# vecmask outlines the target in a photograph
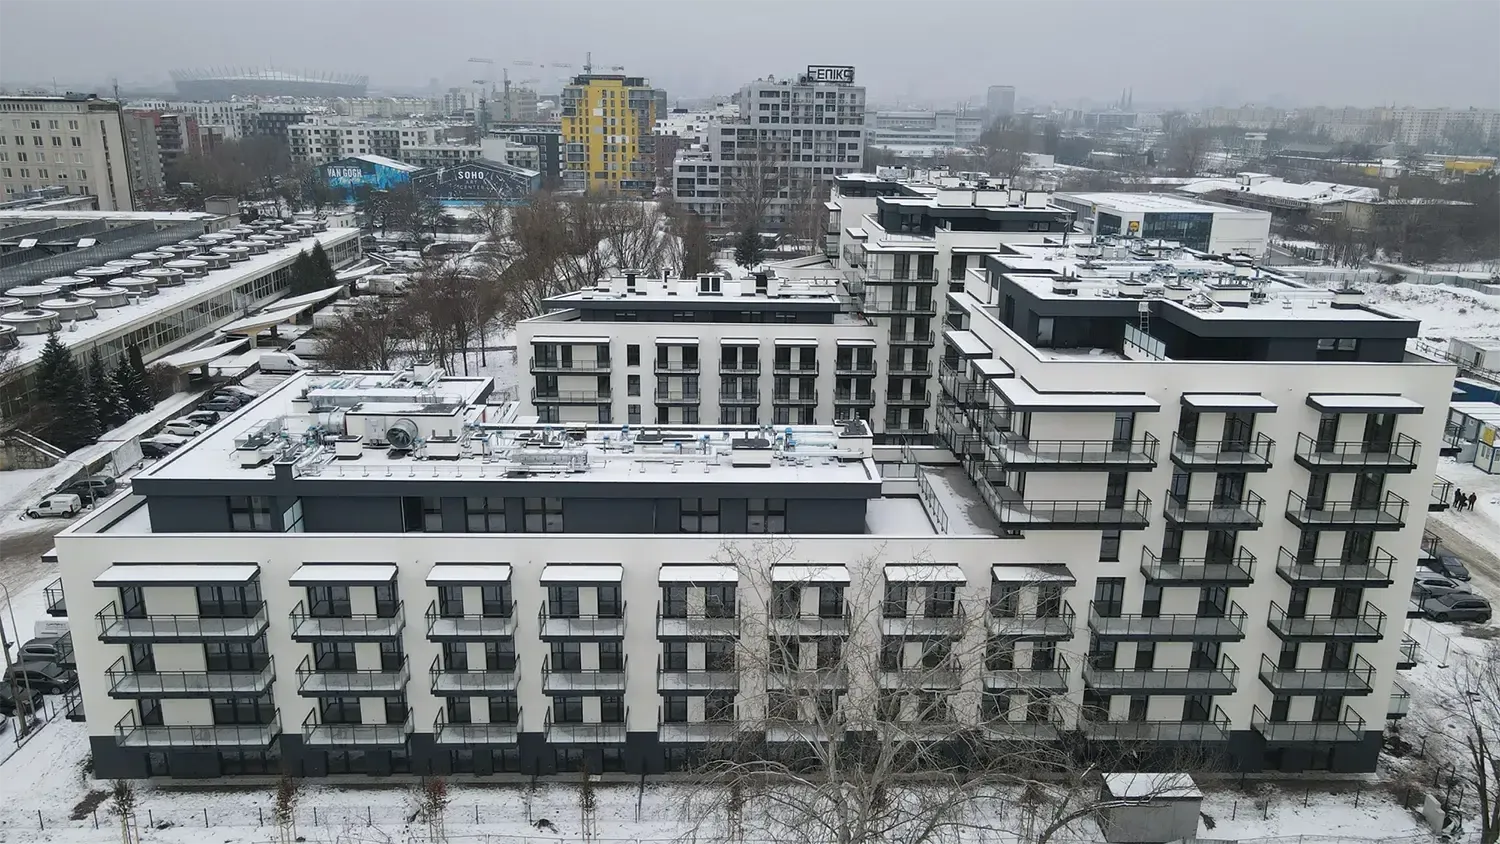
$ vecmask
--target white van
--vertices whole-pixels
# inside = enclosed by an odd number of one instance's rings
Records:
[[[33,507],[27,509],[26,515],[33,518],[46,517],[58,517],[71,518],[83,509],[82,500],[78,494],[55,494],[47,497]]]
[[[260,370],[264,373],[293,373],[308,368],[307,364],[295,354],[280,352],[263,352],[260,357]]]
[[[302,357],[321,357],[323,344],[322,338],[316,337],[304,336],[295,340],[286,348],[285,352]]]

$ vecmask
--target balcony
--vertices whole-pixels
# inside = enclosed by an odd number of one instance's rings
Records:
[[[932,365],[930,361],[923,362],[897,363],[888,365],[888,375],[894,377],[930,377],[932,373]]]
[[[1143,471],[1155,468],[1159,442],[1150,435],[1136,441],[1090,440],[1029,440],[1002,434],[994,439],[999,441],[992,445],[996,459],[1007,467],[1030,471]]]
[[[1053,657],[1051,665],[1035,665],[1029,668],[1016,668],[1008,669],[995,667],[991,664],[987,664],[982,675],[983,686],[988,690],[1022,690],[1038,692],[1067,693],[1069,686],[1070,666],[1060,654]]]
[[[311,656],[305,656],[296,670],[299,695],[306,697],[339,696],[368,697],[385,697],[403,695],[409,678],[409,669],[405,657],[394,670],[327,669],[313,665]]]
[[[964,408],[983,407],[989,405],[989,388],[986,383],[978,382],[945,363],[940,364],[939,373],[939,383],[942,390],[954,399],[955,403]]]
[[[607,359],[596,361],[579,361],[541,360],[533,356],[530,360],[530,372],[540,374],[609,374],[612,370],[611,360]]]
[[[1076,612],[1066,600],[1057,604],[1040,607],[1029,613],[1013,613],[1003,614],[998,606],[992,607],[986,618],[989,635],[1003,637],[1020,641],[1062,639],[1073,638],[1076,621]]]
[[[819,361],[815,360],[799,361],[795,363],[788,361],[779,361],[773,362],[772,370],[773,375],[788,376],[816,376],[820,370]]]
[[[815,405],[819,402],[817,389],[812,391],[786,392],[774,392],[772,401],[773,405]]]
[[[1280,639],[1292,641],[1334,641],[1375,642],[1382,638],[1386,615],[1372,604],[1367,602],[1361,615],[1301,615],[1293,618],[1279,603],[1273,601],[1267,619],[1268,626]]]
[[[888,345],[907,345],[930,346],[934,343],[935,336],[932,331],[923,332],[912,330],[900,331],[892,331],[888,333],[887,341]]]
[[[435,657],[429,669],[430,687],[432,694],[440,696],[482,696],[490,693],[516,690],[518,677],[514,661],[494,668],[459,669],[443,667],[441,656]]]
[[[864,313],[874,315],[891,315],[932,316],[937,314],[935,301],[929,299],[901,300],[881,301],[867,298],[861,309]]]
[[[513,600],[498,608],[499,614],[471,614],[453,615],[441,614],[435,601],[430,603],[425,615],[427,626],[427,637],[433,641],[478,641],[514,637],[516,627]]]
[[[903,667],[896,665],[881,664],[878,682],[881,689],[949,689],[959,685],[962,681],[962,668],[956,657],[938,661],[931,665],[921,664]]]
[[[722,405],[759,405],[761,400],[761,392],[757,389],[751,390],[742,390],[734,392],[727,392],[721,391],[718,395],[718,402]]]
[[[713,691],[738,691],[740,686],[739,672],[732,667],[692,669],[682,666],[681,667],[664,665],[663,661],[659,656],[657,670],[659,691],[665,693],[701,693]]]
[[[1356,655],[1351,667],[1339,669],[1281,669],[1268,656],[1262,655],[1259,674],[1262,683],[1276,695],[1303,695],[1318,694],[1363,695],[1371,693],[1374,671],[1374,667],[1361,656]]]
[[[1252,712],[1251,726],[1269,744],[1334,743],[1363,741],[1365,732],[1365,722],[1361,717],[1346,707],[1343,719],[1336,721],[1273,721],[1256,705]]]
[[[909,613],[905,605],[885,608],[880,622],[882,635],[891,637],[914,638],[946,637],[960,635],[966,626],[966,613],[961,603],[924,605],[920,613]]]
[[[1055,741],[1061,738],[1062,724],[1055,720],[1012,720],[1000,718],[991,718],[983,721],[980,728],[982,734],[985,739],[998,742],[1014,741],[1018,742]]]
[[[657,404],[666,405],[695,405],[700,403],[702,394],[698,391],[656,390],[654,394],[654,399]]]
[[[893,268],[868,268],[863,274],[863,280],[869,284],[905,283],[910,284],[935,284],[942,280],[943,276],[941,270],[933,269],[920,272],[912,268],[899,273]],[[930,236],[912,235],[886,235],[887,238],[899,237],[908,238],[914,243],[932,244],[933,240]]]
[[[440,710],[434,722],[434,742],[441,746],[508,745],[513,745],[518,741],[519,727],[518,722],[497,722],[478,724],[467,723],[463,724],[447,723],[445,712]]]
[[[1452,482],[1440,476],[1435,476],[1430,488],[1428,507],[1428,512],[1442,512],[1448,510],[1452,503],[1454,486]]]
[[[1321,441],[1305,434],[1299,434],[1295,454],[1296,462],[1311,471],[1324,472],[1371,472],[1402,473],[1411,472],[1416,468],[1420,443],[1405,434],[1397,435],[1393,441],[1379,442],[1349,441]]]
[[[768,717],[765,727],[765,741],[772,743],[825,744],[842,740],[844,732],[836,715],[829,714],[816,719],[799,716],[786,718]]]
[[[1411,694],[1399,681],[1394,680],[1387,711],[1387,718],[1393,720],[1403,718],[1409,714]]]
[[[57,577],[44,588],[44,598],[47,614],[56,617],[67,617],[65,598],[63,593],[61,577]]]
[[[1354,562],[1339,558],[1323,558],[1301,559],[1283,546],[1278,552],[1276,569],[1279,576],[1292,586],[1333,588],[1344,587],[1383,588],[1391,585],[1394,581],[1392,573],[1396,561],[1394,557],[1382,549],[1376,548],[1368,562]]]
[[[664,375],[690,375],[699,373],[701,369],[700,362],[673,361],[657,358],[654,362],[654,373]]]
[[[59,666],[65,668],[76,668],[76,653],[73,642],[71,630],[56,639],[56,656],[53,661]]]
[[[773,607],[768,626],[768,634],[775,637],[814,637],[847,636],[850,630],[851,619],[848,606],[841,605],[837,607],[827,607],[815,612],[795,612],[783,607]]]
[[[864,391],[836,390],[833,401],[837,405],[850,405],[872,407],[876,402],[876,395],[874,391]]]
[[[725,362],[721,360],[719,367],[719,372],[723,375],[758,375],[761,371],[760,360],[746,361]]]
[[[1144,529],[1149,524],[1151,500],[1138,491],[1133,498],[1118,503],[1099,500],[1057,500],[1023,499],[1004,489],[982,482],[976,486],[1002,526],[1011,529],[1059,530]]]
[[[687,744],[720,743],[733,741],[739,736],[740,724],[737,720],[720,720],[716,721],[692,721],[660,723],[658,727],[658,742],[671,744]]]
[[[616,744],[625,742],[629,717],[629,709],[627,706],[624,719],[618,722],[603,723],[599,722],[565,722],[555,721],[549,707],[544,720],[544,738],[549,743],[582,744]]]
[[[1215,743],[1227,741],[1230,730],[1230,721],[1219,706],[1215,706],[1212,718],[1200,721],[1134,721],[1080,720],[1080,729],[1088,739],[1095,741],[1180,742],[1201,743]]]
[[[253,639],[262,635],[269,626],[264,602],[247,607],[247,617],[206,617],[198,615],[161,615],[127,616],[120,613],[116,603],[112,602],[96,614],[100,641],[110,643],[152,642],[175,643]]]
[[[1246,612],[1233,601],[1223,615],[1164,614],[1160,615],[1128,614],[1105,615],[1100,613],[1097,602],[1090,602],[1089,628],[1100,638],[1127,641],[1192,641],[1197,640],[1234,641],[1243,640]],[[1212,611],[1212,607],[1202,606],[1199,611]]]
[[[1233,558],[1185,558],[1169,561],[1162,561],[1148,548],[1143,548],[1140,570],[1148,583],[1163,586],[1244,586],[1253,583],[1256,557],[1245,549],[1240,549]]]
[[[1238,667],[1228,656],[1223,655],[1218,668],[1178,668],[1133,670],[1096,667],[1086,662],[1083,671],[1083,679],[1086,687],[1106,695],[1122,694],[1149,695],[1233,694],[1236,690]]]
[[[241,696],[257,696],[268,692],[275,678],[274,661],[268,661],[265,667],[257,671],[137,671],[128,668],[125,657],[120,657],[105,671],[110,696],[119,699],[150,698],[207,698]]]
[[[260,750],[267,748],[282,733],[278,710],[266,724],[209,725],[197,726],[175,725],[139,725],[133,708],[115,724],[116,744],[121,747],[156,749],[208,748],[230,748]]]
[[[293,640],[307,642],[332,639],[339,640],[379,640],[399,637],[404,629],[404,604],[399,602],[386,614],[354,614],[338,617],[314,616],[307,613],[303,602],[299,602],[289,614]]]
[[[588,614],[574,613],[570,615],[551,615],[545,601],[540,608],[538,618],[539,634],[542,639],[552,639],[576,637],[601,638],[623,638],[625,631],[625,613],[626,603],[623,602],[616,613]]]
[[[1172,439],[1171,459],[1178,466],[1188,471],[1224,471],[1247,472],[1265,471],[1269,469],[1274,455],[1275,441],[1261,433],[1248,440],[1187,440],[1175,432]]]
[[[678,606],[664,608],[658,601],[657,618],[657,638],[662,639],[733,639],[739,637],[740,621],[737,606],[692,607]]]
[[[1167,521],[1179,529],[1218,530],[1242,530],[1259,528],[1262,524],[1263,498],[1252,492],[1246,492],[1240,501],[1216,498],[1212,499],[1188,499],[1167,495],[1164,512]]]
[[[1420,645],[1417,640],[1408,635],[1404,635],[1399,651],[1396,666],[1398,670],[1408,670],[1416,667],[1419,662]]]
[[[887,406],[927,406],[931,404],[931,391],[924,391],[919,393],[888,393],[886,401]]]
[[[619,668],[603,669],[589,669],[552,666],[550,653],[542,658],[542,689],[544,694],[571,695],[597,694],[604,692],[624,692],[629,659],[627,655]]]
[[[411,709],[407,709],[402,723],[368,724],[320,723],[316,709],[310,711],[302,723],[304,745],[309,747],[328,748],[404,748],[413,729]]]
[[[834,370],[836,375],[856,377],[874,377],[877,373],[877,366],[874,362],[862,363],[851,361],[840,361],[836,360]],[[891,375],[901,374],[892,370]]]
[[[766,683],[768,689],[779,690],[793,690],[805,694],[812,694],[823,690],[836,691],[847,689],[848,683],[847,673],[842,667],[836,666],[805,668],[793,668],[776,664],[771,664],[766,667]]]
[[[540,394],[534,387],[531,393],[531,400],[534,405],[583,405],[609,403],[612,401],[612,390],[553,390]]]
[[[1387,493],[1380,502],[1335,501],[1310,501],[1292,491],[1288,494],[1286,518],[1301,530],[1348,530],[1352,529],[1373,530],[1399,530],[1404,528],[1408,502],[1393,493]]]

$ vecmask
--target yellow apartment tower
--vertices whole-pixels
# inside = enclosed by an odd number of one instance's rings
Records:
[[[650,192],[655,186],[655,142],[653,130],[656,119],[666,113],[666,91],[653,89],[645,78],[620,75],[587,73],[575,77],[562,93],[562,133],[565,146],[565,163],[562,175],[563,190],[600,190],[616,192]]]

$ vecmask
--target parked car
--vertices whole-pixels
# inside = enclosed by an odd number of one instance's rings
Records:
[[[83,509],[83,502],[78,494],[50,494],[36,505],[26,510],[26,515],[33,518],[50,517],[56,517],[71,518]]]
[[[1419,570],[1414,576],[1413,593],[1420,593],[1428,595],[1443,594],[1449,592],[1472,592],[1472,588],[1467,584],[1435,572]]]
[[[115,492],[117,484],[116,479],[110,476],[101,474],[77,479],[55,490],[54,494],[76,494],[85,501],[91,501],[107,497]]]
[[[58,694],[71,688],[77,683],[77,675],[75,671],[63,668],[52,662],[38,661],[28,661],[14,666],[7,672],[5,683],[47,694]]]
[[[20,658],[23,662],[32,661],[59,662],[59,658],[65,655],[61,635],[52,637],[42,637],[31,639],[20,647]]]
[[[1491,606],[1488,600],[1478,595],[1454,592],[1424,598],[1419,604],[1426,618],[1436,621],[1463,621],[1488,622],[1492,614]]]
[[[223,413],[230,413],[238,409],[240,405],[233,399],[226,397],[213,398],[203,403],[198,406],[197,410],[205,410]]]
[[[188,439],[169,433],[161,433],[150,437],[144,438],[140,441],[143,454],[149,457],[160,457],[165,456],[185,444]]]
[[[235,395],[251,401],[259,396],[258,392],[249,388],[235,384],[229,384],[215,388],[214,395]]]
[[[211,411],[199,410],[188,414],[183,418],[195,424],[205,427],[210,427],[218,422],[222,417],[217,411]]]
[[[16,702],[9,683],[0,684],[0,716],[12,717],[17,714]],[[28,698],[24,691],[21,695],[23,700],[27,700],[27,704],[24,708],[28,714],[32,712],[40,711],[45,704],[44,695],[38,691],[33,691]]]
[[[165,422],[162,428],[163,432],[189,438],[198,436],[204,431],[204,427],[185,419],[175,419]]]
[[[1453,579],[1468,582],[1471,578],[1470,573],[1464,564],[1457,556],[1446,553],[1439,553],[1434,557],[1424,558],[1423,563],[1426,568]]]

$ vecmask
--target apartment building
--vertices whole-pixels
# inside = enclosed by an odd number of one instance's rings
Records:
[[[951,110],[928,111],[916,110],[897,111],[881,111],[874,114],[867,141],[869,145],[898,150],[917,148],[923,150],[963,148],[977,143],[984,128],[984,117],[964,114]]]
[[[408,151],[420,149],[426,158],[441,159],[446,155],[433,151],[462,136],[470,128],[448,124],[401,120],[356,120],[345,118],[313,117],[301,123],[288,125],[286,129],[290,154],[294,161],[315,164],[325,164],[350,155],[369,154],[415,163],[406,158]],[[463,160],[462,155],[447,156],[454,161]]]
[[[584,770],[649,774],[681,768],[732,738],[764,748],[847,737],[820,715],[837,707],[853,725],[862,711],[916,743],[975,733],[987,741],[1062,741],[1216,752],[1241,771],[1373,771],[1405,647],[1400,632],[1447,405],[1452,366],[1403,361],[1402,346],[1420,327],[1339,294],[1237,273],[1140,277],[1144,263],[1085,246],[1027,245],[987,258],[946,295],[938,448],[879,446],[865,422],[785,426],[542,422],[530,407],[489,402],[489,379],[445,377],[428,365],[398,373],[301,373],[134,478],[132,486],[56,537],[62,577],[47,590],[50,610],[70,618],[96,775],[208,777],[249,773],[547,775]],[[571,345],[579,357],[531,361],[539,391],[558,370],[587,380],[631,353],[629,321],[597,322]],[[715,342],[732,378],[754,361],[736,336]],[[686,378],[686,342],[676,342],[652,367]],[[829,669],[852,652],[879,657],[875,674]],[[746,639],[798,653],[758,661]],[[806,675],[818,676],[817,700],[803,699]],[[563,344],[524,334],[532,351]],[[682,339],[719,324],[703,318]]]
[[[565,190],[649,191],[655,187],[654,142],[653,127],[657,119],[666,114],[666,92],[652,87],[644,77],[587,73],[574,77],[562,92],[562,139],[565,146],[562,185]]]
[[[675,201],[719,227],[730,223],[726,215],[733,211],[731,200],[735,190],[765,190],[749,187],[765,180],[775,186],[767,195],[767,209],[761,224],[768,230],[779,230],[787,221],[791,207],[810,198],[838,177],[861,170],[866,140],[865,88],[854,84],[854,68],[810,66],[805,73],[791,79],[764,78],[751,82],[740,88],[738,118],[713,120],[706,130],[706,143],[681,148],[673,165],[672,188]]]
[[[1057,204],[1075,212],[1081,228],[1087,233],[1102,236],[1114,235],[1171,241],[1195,250],[1220,254],[1241,253],[1258,259],[1265,256],[1269,245],[1272,214],[1267,210],[1209,201],[1200,198],[1150,193],[1105,192],[1101,193],[1058,193],[1054,199]]]
[[[118,102],[100,99],[96,95],[71,93],[58,96],[32,95],[0,97],[0,187],[6,200],[22,198],[44,187],[63,187],[70,194],[96,196],[99,211],[133,211],[129,145]]]
[[[128,146],[130,166],[134,182],[133,186],[138,201],[142,194],[159,194],[165,189],[165,174],[158,125],[160,118],[159,114],[128,109],[122,112],[122,123]]]

